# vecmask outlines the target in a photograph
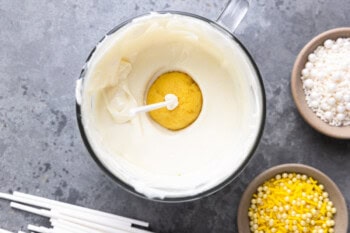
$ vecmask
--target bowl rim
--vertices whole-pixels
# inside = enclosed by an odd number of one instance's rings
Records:
[[[312,52],[319,46],[323,44],[326,39],[335,39],[341,37],[350,37],[350,27],[342,27],[329,30],[319,34],[311,39],[302,49],[299,53],[294,63],[291,75],[291,90],[293,99],[296,106],[300,114],[305,121],[313,128],[319,132],[323,134],[334,138],[341,139],[350,139],[350,126],[343,126],[339,127],[335,126],[331,126],[327,123],[321,120],[308,106],[306,102],[305,98],[300,98],[300,89],[302,89],[301,72],[307,61],[307,56]],[[301,91],[304,93],[304,90]]]
[[[226,29],[210,19],[190,13],[178,11],[158,11],[155,13],[164,14],[168,13],[181,15],[199,19],[206,22],[219,29],[222,33],[226,33],[232,40],[234,40],[245,53],[253,68],[256,75],[262,98],[261,102],[262,114],[258,132],[253,145],[244,161],[241,164],[236,171],[219,184],[205,191],[192,196],[180,197],[175,197],[161,199],[157,198],[150,198],[137,191],[131,186],[117,177],[103,165],[90,144],[83,125],[82,118],[81,107],[76,100],[76,116],[81,137],[90,155],[102,170],[114,181],[123,189],[132,194],[147,200],[166,203],[179,203],[192,201],[200,199],[211,195],[224,188],[235,179],[237,178],[247,165],[257,148],[262,136],[266,119],[266,95],[262,77],[256,64],[249,52],[235,36]],[[110,30],[106,35],[110,35],[135,19],[151,14],[152,13],[146,13],[127,20]],[[84,81],[86,65],[84,66],[78,79]],[[96,45],[89,54],[85,64],[88,62],[92,56],[96,48]],[[104,36],[99,42],[100,42],[106,37]]]
[[[248,209],[250,205],[251,196],[258,190],[256,189],[266,181],[272,178],[276,175],[285,172],[291,172],[308,175],[314,178],[320,183],[324,185],[326,191],[329,193],[330,199],[337,208],[337,213],[335,217],[336,224],[334,230],[338,233],[347,233],[348,225],[348,213],[346,201],[343,195],[335,182],[323,172],[311,166],[303,164],[295,163],[287,163],[274,166],[264,171],[259,174],[249,183],[241,197],[237,213],[237,217],[238,233],[250,233],[249,224]]]

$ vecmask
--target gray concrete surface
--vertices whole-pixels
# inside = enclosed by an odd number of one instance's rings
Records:
[[[7,192],[17,190],[149,221],[156,232],[220,233],[237,232],[236,213],[241,195],[248,183],[260,172],[276,164],[291,162],[308,164],[322,170],[336,182],[349,203],[350,199],[350,142],[332,139],[317,133],[304,122],[296,110],[290,94],[290,73],[296,55],[306,42],[319,33],[334,27],[350,26],[350,0],[327,1],[323,0],[279,0],[273,1],[253,0],[248,14],[236,32],[237,37],[244,43],[258,64],[264,80],[267,94],[267,119],[263,138],[252,160],[238,179],[216,194],[198,201],[182,204],[166,204],[156,203],[135,197],[120,188],[100,170],[89,155],[81,140],[75,116],[74,95],[74,84],[89,52],[105,32],[128,18],[153,10],[183,10],[214,19],[218,16],[226,1],[214,0],[195,1],[185,0],[159,1],[134,0],[72,1],[40,0],[0,0],[0,191]],[[14,231],[25,228],[27,223],[48,224],[45,219],[10,209],[8,202],[0,200],[0,227]]]

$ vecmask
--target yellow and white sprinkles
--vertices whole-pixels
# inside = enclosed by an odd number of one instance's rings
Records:
[[[335,223],[333,217],[337,210],[333,205],[332,201],[329,200],[328,193],[324,190],[324,186],[314,179],[305,175],[292,173],[279,174],[267,181],[257,189],[257,192],[253,195],[248,213],[250,221],[250,230],[254,233],[290,233],[288,232],[299,233],[307,232],[314,233],[333,233]]]

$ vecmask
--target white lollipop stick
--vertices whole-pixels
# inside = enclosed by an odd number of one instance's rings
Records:
[[[178,98],[176,95],[172,94],[166,94],[164,100],[166,101],[153,104],[137,107],[130,109],[129,112],[131,116],[134,116],[139,113],[149,112],[150,111],[162,108],[167,107],[168,110],[174,110],[178,105]]]
[[[0,229],[0,233],[12,233],[12,232],[2,229]]]
[[[85,216],[85,214],[90,217],[94,215],[98,217],[95,219],[105,218],[106,220],[110,220],[117,223],[125,222],[128,223],[127,225],[135,224],[141,226],[148,227],[149,225],[147,222],[115,215],[83,207],[72,205],[73,204],[64,203],[48,199],[19,192],[14,192],[14,195],[7,194],[3,193],[0,193],[0,198],[6,199],[26,204],[43,208],[63,210],[65,212],[71,210],[75,212],[81,212],[80,216]]]
[[[54,229],[60,228],[71,231],[74,233],[101,233],[103,232],[94,229],[88,228],[84,226],[76,224],[63,220],[56,220],[52,219],[51,222],[54,227]]]
[[[53,229],[52,228],[48,228],[40,226],[37,226],[29,224],[28,227],[27,225],[28,230],[41,233],[53,233]]]

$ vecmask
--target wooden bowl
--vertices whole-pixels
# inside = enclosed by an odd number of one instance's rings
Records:
[[[258,190],[256,189],[266,181],[272,178],[278,174],[285,172],[289,173],[293,172],[310,176],[319,181],[319,183],[324,185],[325,189],[329,194],[329,198],[333,203],[337,211],[334,217],[335,224],[334,229],[334,233],[347,233],[348,223],[348,215],[346,203],[344,198],[342,194],[337,186],[330,178],[320,171],[312,167],[300,164],[285,164],[276,166],[269,169],[263,172],[259,175],[249,184],[244,193],[239,204],[237,220],[238,222],[238,233],[251,233],[249,225],[250,221],[248,215],[248,211],[253,194]]]
[[[338,28],[330,30],[320,34],[312,39],[309,43],[306,44],[297,57],[292,71],[291,80],[291,89],[293,98],[299,112],[306,122],[310,125],[316,130],[328,136],[340,139],[350,139],[350,126],[340,126],[342,127],[331,126],[327,123],[323,121],[309,108],[305,99],[305,95],[301,78],[301,72],[305,65],[308,59],[308,55],[314,51],[318,46],[323,45],[324,41],[328,39],[336,39],[342,37],[350,37],[350,26],[345,28]]]

